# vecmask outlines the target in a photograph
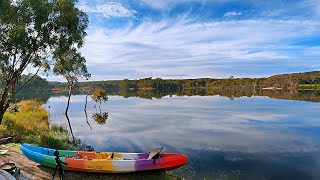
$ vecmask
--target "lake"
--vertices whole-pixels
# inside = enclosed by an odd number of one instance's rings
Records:
[[[109,101],[102,103],[100,107],[89,98],[87,110],[88,117],[88,124],[83,111],[86,95],[76,95],[71,98],[69,115],[74,135],[86,144],[94,147],[95,151],[147,152],[158,147],[164,147],[164,152],[175,152],[188,154],[189,162],[186,166],[173,171],[176,175],[189,179],[218,179],[320,179],[320,103],[294,100],[275,99],[264,96],[257,96],[234,98],[229,98],[217,95],[209,96],[165,96],[158,99],[154,98],[150,99],[135,97],[126,98],[116,95],[109,96]],[[66,96],[56,96],[47,99],[45,106],[50,113],[51,123],[68,125],[64,114],[67,98]],[[104,124],[98,123],[91,118],[92,113],[108,112],[108,118]]]

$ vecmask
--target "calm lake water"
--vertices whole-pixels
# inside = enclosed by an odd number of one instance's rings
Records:
[[[160,99],[144,99],[136,97],[125,98],[121,96],[109,96],[109,101],[101,104],[101,112],[108,112],[109,116],[105,124],[101,126],[91,118],[92,113],[99,112],[99,104],[94,108],[94,104],[89,97],[87,112],[89,117],[88,121],[92,128],[92,130],[87,123],[83,109],[85,100],[85,95],[76,95],[71,98],[70,111],[69,115],[74,135],[82,140],[85,144],[93,146],[98,151],[147,152],[155,148],[163,146],[165,152],[175,152],[184,153],[189,156],[189,164],[173,172],[179,176],[188,179],[220,178],[227,179],[320,179],[320,103],[289,100],[272,99],[268,97],[257,96],[236,98],[232,100],[228,98],[219,96],[166,96]],[[52,123],[68,125],[64,113],[67,97],[50,97],[45,106],[49,110]]]

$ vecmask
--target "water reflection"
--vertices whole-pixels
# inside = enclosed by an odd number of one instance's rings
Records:
[[[68,123],[69,128],[72,139],[72,142],[75,142],[75,136],[74,136],[71,124],[68,114],[68,113],[69,112],[65,111],[65,116]]]
[[[92,126],[90,124],[88,119],[88,115],[86,109],[87,108],[84,109],[86,121],[91,130],[92,130]]]
[[[188,89],[181,91],[145,91],[141,90],[123,91],[114,91],[108,92],[108,96],[109,95],[121,96],[125,98],[137,97],[145,99],[159,99],[163,98],[167,96],[218,96],[227,97],[232,100],[236,98],[257,96],[268,97],[276,99],[297,100],[301,101],[314,102],[320,102],[320,91],[306,90],[300,90],[302,91],[294,90],[287,91],[281,90],[265,90],[259,89],[257,90],[253,89],[252,91],[248,90],[243,90],[239,91],[235,90],[226,90],[208,89],[204,89],[198,88],[200,89]],[[38,99],[46,103],[50,97],[54,97],[67,96],[67,92],[62,91],[60,92],[55,92],[45,91],[43,92],[21,92],[15,96],[16,100],[19,101],[29,99],[34,99],[32,98]],[[87,92],[76,91],[75,94],[80,95],[87,95]]]
[[[86,121],[91,130],[92,130],[92,128],[90,124],[88,119],[87,108],[87,104],[88,100],[89,92],[88,92],[85,99],[84,114],[85,112]]]
[[[106,120],[108,119],[108,113],[106,112],[101,112],[101,111],[98,113],[93,113],[92,116],[91,116],[94,121],[100,125],[102,125],[106,124]]]
[[[320,165],[320,144],[318,140],[320,136],[320,127],[319,114],[320,104],[298,101],[287,101],[256,96],[236,98],[232,101],[225,97],[215,96],[171,96],[166,96],[160,99],[152,100],[137,98],[124,98],[120,96],[109,96],[109,101],[101,105],[103,109],[108,109],[110,116],[108,116],[108,126],[102,126],[97,123],[91,123],[93,131],[89,131],[85,118],[81,113],[85,100],[85,95],[79,95],[73,97],[70,107],[70,116],[72,116],[72,125],[75,135],[87,144],[92,145],[98,151],[117,151],[146,152],[154,148],[162,146],[166,152],[180,152],[188,154],[190,158],[189,165],[176,171],[177,174],[190,179],[202,179],[206,177],[213,177],[217,178],[221,176],[240,177],[240,179],[317,179],[320,175],[319,169]],[[51,116],[54,123],[66,123],[60,119],[66,105],[67,97],[51,97],[45,106],[50,106]],[[88,108],[88,114],[96,113],[95,108]],[[93,106],[94,102],[88,100],[88,106]],[[88,121],[95,121],[90,117]]]

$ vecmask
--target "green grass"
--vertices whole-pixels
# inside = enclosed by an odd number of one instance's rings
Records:
[[[42,108],[41,103],[37,101],[30,100],[26,100],[21,102],[17,104],[18,108],[18,112],[13,112],[7,111],[4,115],[3,123],[2,125],[1,131],[12,137],[14,142],[35,143],[40,144],[44,144],[49,134],[49,127],[48,114],[44,108]]]
[[[49,125],[48,112],[42,107],[42,103],[38,101],[32,100],[26,100],[22,101],[16,105],[18,108],[18,112],[10,112],[10,110],[5,113],[2,125],[0,125],[0,137],[6,137],[10,136],[13,137],[13,143],[27,143],[41,146],[46,147],[62,149],[72,149],[73,147],[72,143],[70,143],[70,137],[66,127],[59,125]]]

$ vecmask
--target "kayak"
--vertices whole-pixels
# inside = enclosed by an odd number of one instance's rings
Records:
[[[16,178],[9,173],[4,170],[0,170],[0,180],[16,180]]]
[[[60,159],[63,163],[63,169],[71,171],[91,172],[104,173],[127,173],[131,172],[152,171],[165,171],[175,169],[180,167],[186,164],[189,158],[184,154],[164,153],[160,153],[161,150],[153,151],[149,153],[132,153],[110,152],[96,152],[80,151],[58,150],[59,155]],[[54,168],[56,167],[55,152],[56,150],[52,149],[29,145],[30,144],[22,144],[20,148],[24,155],[29,159],[44,166]]]

